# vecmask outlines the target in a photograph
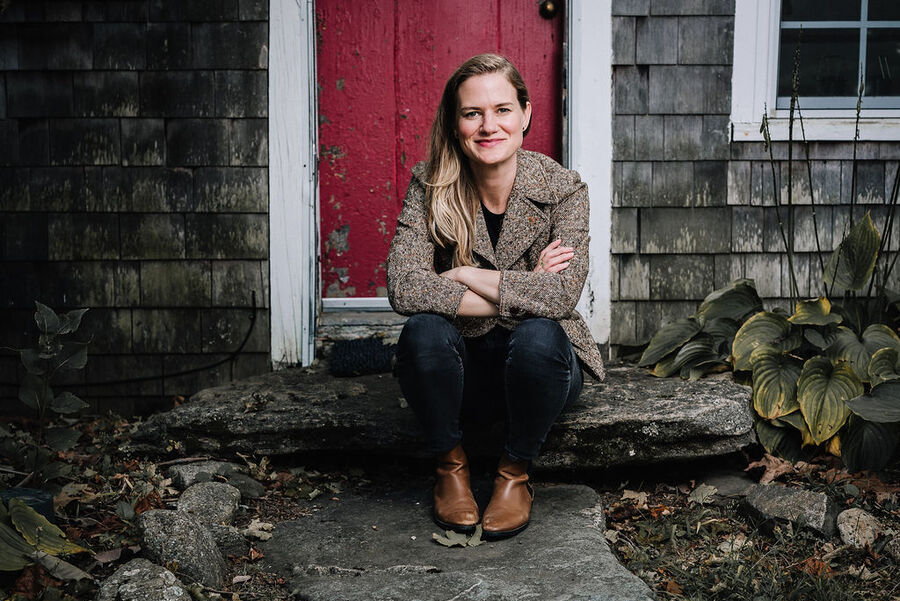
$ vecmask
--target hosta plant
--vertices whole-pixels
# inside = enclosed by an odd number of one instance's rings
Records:
[[[833,303],[825,296],[797,301],[791,314],[776,310],[766,312],[751,280],[741,279],[709,295],[693,316],[667,324],[651,339],[638,364],[652,368],[652,373],[663,378],[673,374],[693,380],[713,371],[731,369],[750,378],[758,438],[770,453],[797,461],[804,451],[818,447],[841,456],[850,470],[881,469],[891,460],[897,448],[900,422],[900,340],[894,327],[895,297],[885,287],[890,267],[874,282],[882,239],[868,214],[854,225],[824,267],[824,290],[842,290],[840,303]],[[869,284],[869,294],[859,294]]]

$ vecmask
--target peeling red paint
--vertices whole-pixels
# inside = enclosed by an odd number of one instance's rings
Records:
[[[561,83],[560,74],[563,15],[549,21],[540,18],[536,2],[509,3],[502,0],[462,0],[454,3],[422,0],[316,0],[320,156],[319,169],[321,213],[323,288],[326,296],[384,296],[384,262],[413,165],[424,158],[425,142],[444,82],[455,67],[472,54],[496,50],[508,56],[519,67],[530,89],[534,111],[533,125],[524,146],[559,158],[561,146]]]

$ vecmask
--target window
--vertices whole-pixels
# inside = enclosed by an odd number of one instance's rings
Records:
[[[865,83],[862,106],[868,108],[900,108],[900,3],[896,0],[783,0],[781,10],[776,109],[789,109],[795,54],[799,56],[799,92],[802,106],[809,109],[855,108],[858,96],[858,86],[861,79]]]
[[[762,139],[759,130],[763,112],[767,111],[772,139],[788,139],[788,120],[795,49],[800,48],[799,89],[807,140],[852,140],[854,133],[858,86],[861,76],[865,84],[860,125],[860,140],[900,140],[900,0],[736,0],[734,66],[732,85],[732,121],[735,141]]]

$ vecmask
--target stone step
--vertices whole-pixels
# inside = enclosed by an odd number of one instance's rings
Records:
[[[136,451],[160,451],[176,442],[187,453],[281,455],[303,452],[375,452],[424,457],[420,428],[411,410],[405,406],[397,381],[390,374],[345,378],[332,378],[324,366],[287,369],[198,392],[185,404],[147,418],[132,438]],[[735,383],[727,373],[692,382],[674,378],[655,378],[645,369],[619,367],[609,369],[605,382],[587,381],[579,401],[563,413],[552,428],[536,466],[540,468],[593,469],[715,456],[733,452],[755,441],[749,388]],[[471,450],[467,439],[469,454],[496,453],[500,448],[477,441]]]
[[[272,538],[261,546],[270,571],[289,575],[290,588],[301,598],[310,601],[398,601],[402,600],[515,601],[522,599],[577,599],[585,601],[649,601],[655,597],[647,585],[620,565],[605,541],[605,522],[599,496],[589,487],[577,485],[536,486],[531,524],[514,538],[467,547],[444,547],[432,541],[432,533],[443,534],[430,519],[430,488],[417,487],[370,494],[343,493],[339,501],[323,501],[319,510],[297,520],[276,525]]]

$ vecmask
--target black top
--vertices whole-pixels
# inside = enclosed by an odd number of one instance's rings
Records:
[[[482,210],[489,235],[492,245],[495,249],[497,243],[505,214],[506,213],[497,214],[493,213],[487,209],[482,202]]]

